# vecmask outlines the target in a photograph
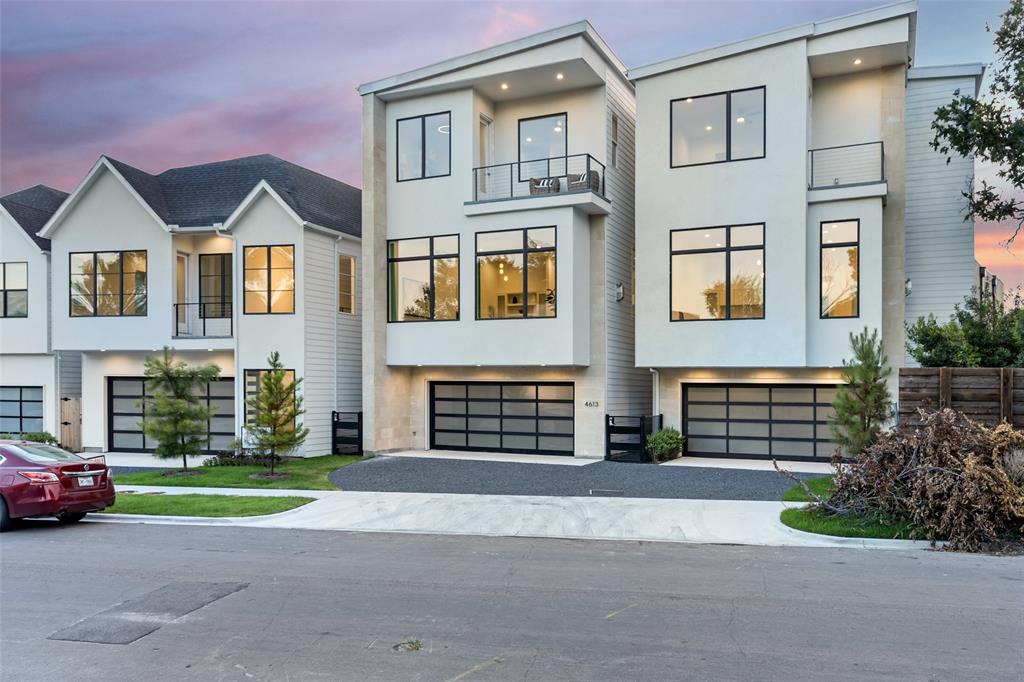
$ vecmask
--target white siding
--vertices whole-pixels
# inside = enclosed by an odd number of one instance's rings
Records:
[[[81,397],[82,393],[81,368],[81,352],[57,351],[57,376],[59,397]]]
[[[635,313],[633,301],[634,196],[635,130],[636,108],[633,90],[610,73],[606,88],[608,113],[606,194],[611,199],[613,210],[606,220],[605,255],[606,338],[607,342],[606,413],[614,415],[633,415],[648,414],[651,409],[651,383],[648,370],[635,367]],[[611,165],[612,115],[618,118],[618,145],[616,166]],[[617,283],[622,283],[623,299],[616,301]]]
[[[912,79],[908,81],[906,105],[906,275],[912,282],[912,294],[906,298],[906,320],[911,324],[919,317],[934,314],[939,321],[947,321],[955,308],[977,283],[978,274],[974,259],[974,223],[964,221],[965,201],[961,194],[973,176],[973,158],[955,158],[947,165],[945,157],[928,146],[934,135],[930,128],[936,107],[951,102],[954,91],[973,92],[973,77],[938,79]],[[907,365],[916,366],[915,362],[908,356]]]
[[[360,411],[362,407],[362,359],[361,355],[362,287],[361,247],[360,242],[347,238],[337,244],[338,253],[355,256],[355,305],[354,314],[338,313],[336,327],[337,331],[336,346],[336,368],[337,396],[334,408],[341,411]]]
[[[335,389],[335,331],[337,303],[336,270],[333,238],[307,229],[304,236],[304,257],[302,263],[305,279],[302,294],[305,308],[304,353],[305,370],[303,388],[305,414],[303,418],[304,425],[311,430],[303,449],[307,456],[330,453],[331,447],[330,431]]]

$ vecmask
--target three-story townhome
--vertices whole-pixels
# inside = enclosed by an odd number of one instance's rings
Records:
[[[843,359],[849,357],[849,335],[865,328],[880,330],[888,358],[898,367],[904,360],[904,323],[912,309],[914,315],[951,310],[978,281],[973,256],[973,225],[954,217],[971,172],[969,159],[946,168],[945,158],[928,148],[930,115],[952,93],[951,82],[975,84],[976,66],[936,72],[912,68],[916,33],[916,3],[901,3],[813,24],[803,25],[630,70],[637,92],[637,293],[636,355],[638,365],[657,369],[655,410],[685,434],[687,454],[726,457],[829,458],[833,451],[828,422]]]
[[[647,412],[651,380],[634,364],[632,282],[634,92],[621,63],[589,24],[583,21],[363,85],[364,194],[363,219],[369,236],[364,240],[364,447],[371,452],[434,448],[600,457],[604,452],[604,414]]]
[[[14,435],[45,431],[61,438],[62,443],[74,448],[78,443],[72,436],[76,429],[62,428],[61,421],[69,421],[68,426],[77,427],[77,409],[66,409],[62,420],[62,403],[80,397],[80,354],[73,352],[54,352],[51,339],[49,281],[50,277],[50,241],[36,235],[69,195],[41,184],[0,198],[0,433]]]
[[[204,399],[217,410],[209,424],[210,450],[224,449],[242,429],[247,398],[255,391],[270,354],[276,350],[292,376],[303,376],[304,424],[312,430],[301,454],[323,454],[331,450],[332,410],[358,411],[360,404],[360,311],[358,306],[360,239],[360,192],[356,188],[269,155],[263,155],[168,170],[155,175],[103,156],[39,233],[51,242],[52,266],[53,348],[82,351],[82,441],[86,451],[147,451],[156,445],[140,428],[148,392],[143,376],[145,358],[170,346],[176,358],[194,364],[213,362],[221,369],[221,378],[205,387]]]

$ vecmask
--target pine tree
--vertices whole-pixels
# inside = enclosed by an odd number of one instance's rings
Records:
[[[152,402],[146,405],[141,425],[145,434],[158,442],[154,455],[162,459],[182,458],[183,470],[187,470],[187,457],[200,455],[204,446],[209,442],[208,423],[215,410],[200,400],[200,391],[205,390],[209,381],[214,381],[219,377],[220,369],[212,364],[194,367],[173,359],[169,348],[164,347],[163,357],[151,356],[145,359],[145,374],[149,391],[153,397]]]
[[[297,389],[304,379],[299,378],[289,381],[278,352],[274,351],[268,358],[269,369],[261,373],[258,391],[246,401],[250,418],[244,426],[249,442],[269,463],[270,475],[274,474],[275,465],[280,458],[302,445],[309,433],[309,429],[302,426],[297,419],[306,411],[302,408],[303,398]]]
[[[844,360],[841,374],[846,384],[840,385],[833,403],[834,415],[831,425],[832,438],[842,449],[847,456],[857,456],[875,442],[883,424],[890,418],[891,397],[886,381],[893,371],[888,365],[888,358],[883,354],[882,345],[877,330],[869,332],[866,326],[860,334],[849,334],[853,360]]]

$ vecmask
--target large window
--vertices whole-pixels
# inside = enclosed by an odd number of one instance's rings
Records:
[[[338,302],[339,308],[339,312],[350,314],[355,313],[355,298],[356,294],[355,279],[356,281],[355,273],[356,261],[355,257],[347,255],[339,255],[339,279],[338,286],[339,298]]]
[[[268,246],[244,246],[244,313],[249,314],[289,314],[295,312],[294,245],[272,245]]]
[[[394,322],[459,320],[459,235],[443,236],[388,241],[388,322]]]
[[[396,122],[397,142],[397,181],[403,181],[450,175],[450,162],[451,116],[449,111],[432,114],[401,119]]]
[[[0,391],[0,432],[15,435],[26,433],[43,431],[43,387],[1,386]]]
[[[671,231],[671,321],[741,319],[764,318],[764,224],[747,225],[687,229]]]
[[[761,158],[765,157],[765,86],[754,88],[671,100],[670,167],[676,167]]]
[[[0,264],[0,317],[10,318],[15,317],[27,317],[28,307],[28,287],[27,262],[9,262]]]
[[[228,318],[232,316],[232,253],[220,253],[218,254],[199,254],[199,314],[201,318]]]
[[[821,246],[820,269],[820,317],[825,318],[854,318],[859,316],[859,220],[847,220],[846,221],[824,222],[820,223],[820,242]]]
[[[519,120],[519,181],[522,182],[530,178],[543,178],[563,176],[567,174],[567,113],[549,115]]]
[[[556,317],[556,227],[533,228],[481,233],[476,234],[476,249],[477,319],[499,319],[533,317]]]
[[[145,316],[147,312],[147,251],[112,251],[108,252],[79,252],[70,254],[70,316]]]

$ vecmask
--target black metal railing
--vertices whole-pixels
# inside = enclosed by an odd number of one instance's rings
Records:
[[[604,197],[606,167],[589,154],[578,154],[473,168],[473,201],[488,201],[571,193],[592,192]]]
[[[178,338],[229,338],[233,336],[232,302],[215,301],[217,302],[183,303],[173,303],[174,327],[174,336]]]
[[[332,411],[332,454],[349,454],[362,455],[363,420],[363,412],[344,412]]]
[[[606,415],[606,450],[605,459],[618,462],[649,463],[653,461],[646,448],[646,437],[662,428],[662,415],[644,416],[618,416]]]
[[[884,156],[884,144],[880,141],[813,149],[808,152],[809,162],[809,189],[821,189],[878,183],[885,181]]]

